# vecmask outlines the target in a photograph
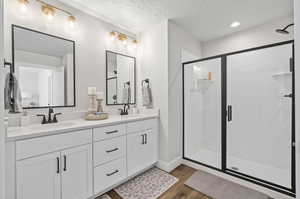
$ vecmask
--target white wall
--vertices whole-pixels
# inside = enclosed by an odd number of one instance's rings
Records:
[[[140,37],[141,43],[141,58],[139,74],[139,83],[142,79],[149,78],[153,94],[153,106],[160,109],[160,162],[159,167],[167,170],[172,168],[172,162],[176,162],[176,160],[180,160],[182,156],[182,80],[182,58],[183,52],[186,57],[187,52],[201,58],[201,45],[195,38],[186,32],[171,21],[166,20],[158,24],[152,26],[148,29],[141,33]]]
[[[0,97],[0,199],[5,199],[4,188],[5,183],[4,180],[4,165],[5,143],[4,138],[5,140],[4,118],[4,106],[3,97]],[[4,78],[3,73],[4,73],[3,68],[3,57],[4,51],[3,53],[4,48],[3,43],[4,36],[3,35],[3,0],[0,0],[0,92],[2,93],[4,92],[3,87]]]
[[[9,61],[11,58],[11,24],[15,24],[62,37],[76,41],[76,103],[77,105],[75,109],[67,108],[58,110],[59,112],[82,111],[87,110],[88,102],[87,91],[87,87],[92,86],[96,86],[101,91],[105,92],[105,50],[109,50],[114,51],[132,56],[136,56],[136,50],[129,50],[123,46],[111,41],[108,36],[110,31],[116,30],[130,34],[126,31],[120,29],[111,24],[109,24],[61,3],[55,0],[51,1],[52,4],[72,12],[78,20],[74,31],[67,30],[65,27],[66,16],[57,12],[52,23],[50,24],[46,22],[40,9],[40,4],[35,1],[30,1],[30,12],[28,15],[24,16],[19,13],[18,1],[6,0],[6,6],[5,13],[6,17],[5,34],[5,56]],[[41,112],[44,110],[33,110],[31,112]],[[112,107],[113,111],[118,107]]]
[[[169,96],[168,103],[168,109],[169,114],[168,121],[169,125],[168,134],[168,140],[169,144],[168,149],[169,150],[168,161],[172,161],[181,157],[182,157],[182,128],[183,130],[182,121],[183,117],[182,100],[182,48],[197,56],[201,58],[201,46],[200,42],[196,38],[176,24],[171,20],[168,23],[168,92]]]
[[[295,50],[296,62],[295,72],[296,76],[295,88],[296,96],[295,94],[296,100],[295,99],[296,104],[296,137],[297,143],[296,147],[297,153],[297,172],[296,170],[297,175],[296,179],[297,187],[297,199],[300,199],[300,193],[299,195],[300,189],[300,139],[300,67],[299,69],[300,63],[300,1],[295,0],[295,7],[294,5],[295,11],[294,10],[295,16],[294,15],[295,20],[295,46],[296,52]]]
[[[163,21],[160,23],[152,26],[148,29],[141,33],[140,37],[141,43],[141,54],[140,59],[141,69],[140,67],[138,82],[146,78],[149,78],[153,96],[153,106],[160,109],[160,151],[159,158],[164,161],[168,161],[168,124],[168,97],[168,32],[168,26],[167,21]],[[138,84],[139,89],[140,88],[141,84]],[[139,103],[141,103],[141,99],[140,97]]]
[[[288,35],[279,34],[275,32],[276,29],[285,27],[288,24],[293,22],[293,17],[283,17],[285,18],[278,19],[252,28],[247,30],[238,32],[227,36],[203,42],[203,57],[208,57],[212,56],[241,50],[269,44],[293,39],[293,27],[288,30],[292,33]]]

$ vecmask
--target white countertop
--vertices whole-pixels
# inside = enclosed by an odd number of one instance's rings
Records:
[[[110,115],[108,119],[104,120],[94,121],[89,121],[82,119],[63,121],[58,123],[52,124],[36,124],[23,127],[9,127],[7,131],[6,142],[20,140],[49,135],[59,134],[78,130],[87,129],[105,126],[116,124],[120,124],[122,123],[148,119],[156,118],[160,115],[156,114],[140,114],[138,115],[121,116],[117,115]]]

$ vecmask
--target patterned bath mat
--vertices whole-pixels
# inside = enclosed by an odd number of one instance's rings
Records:
[[[189,178],[185,184],[190,187],[206,195],[215,199],[270,199],[270,197],[264,194],[248,188],[235,183],[229,181],[219,177],[205,172],[199,171],[197,171]]]
[[[101,196],[96,199],[111,199],[111,197],[109,195],[105,194]]]
[[[155,167],[138,176],[118,187],[114,189],[123,199],[155,199],[157,198],[166,191],[178,181],[179,180],[175,177]]]

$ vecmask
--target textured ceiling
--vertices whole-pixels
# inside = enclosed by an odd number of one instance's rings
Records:
[[[276,20],[280,18],[289,16],[293,15],[293,10],[294,0],[205,0],[202,5],[202,9],[195,15],[192,14],[177,18],[174,19],[174,21],[185,29],[190,32],[201,40],[204,41],[216,38],[251,28],[251,27],[263,24],[267,22]],[[231,28],[230,24],[235,21],[238,21],[242,24],[236,28]]]
[[[149,25],[154,24],[164,19],[174,18],[178,18],[190,14],[196,14],[201,7],[203,0],[59,0],[66,4],[74,7],[82,11],[92,15],[134,33],[137,33],[147,28]]]
[[[88,13],[112,24],[116,25],[133,33],[137,33],[144,30],[152,24],[156,23],[164,19],[171,19],[201,40],[207,40],[249,28],[253,26],[262,24],[268,21],[285,16],[291,15],[293,10],[293,0],[59,0],[82,11]],[[230,23],[234,21],[241,21],[241,26],[235,29],[229,27]]]

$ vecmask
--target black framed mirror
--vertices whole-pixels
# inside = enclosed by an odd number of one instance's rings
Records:
[[[75,107],[76,103],[75,84],[75,41],[52,35],[16,25],[12,25],[12,59],[15,75],[18,79],[20,87],[22,99],[22,107],[25,109],[41,108],[56,107]]]
[[[130,56],[117,53],[110,51],[106,51],[106,105],[111,105],[136,104],[136,58]]]

